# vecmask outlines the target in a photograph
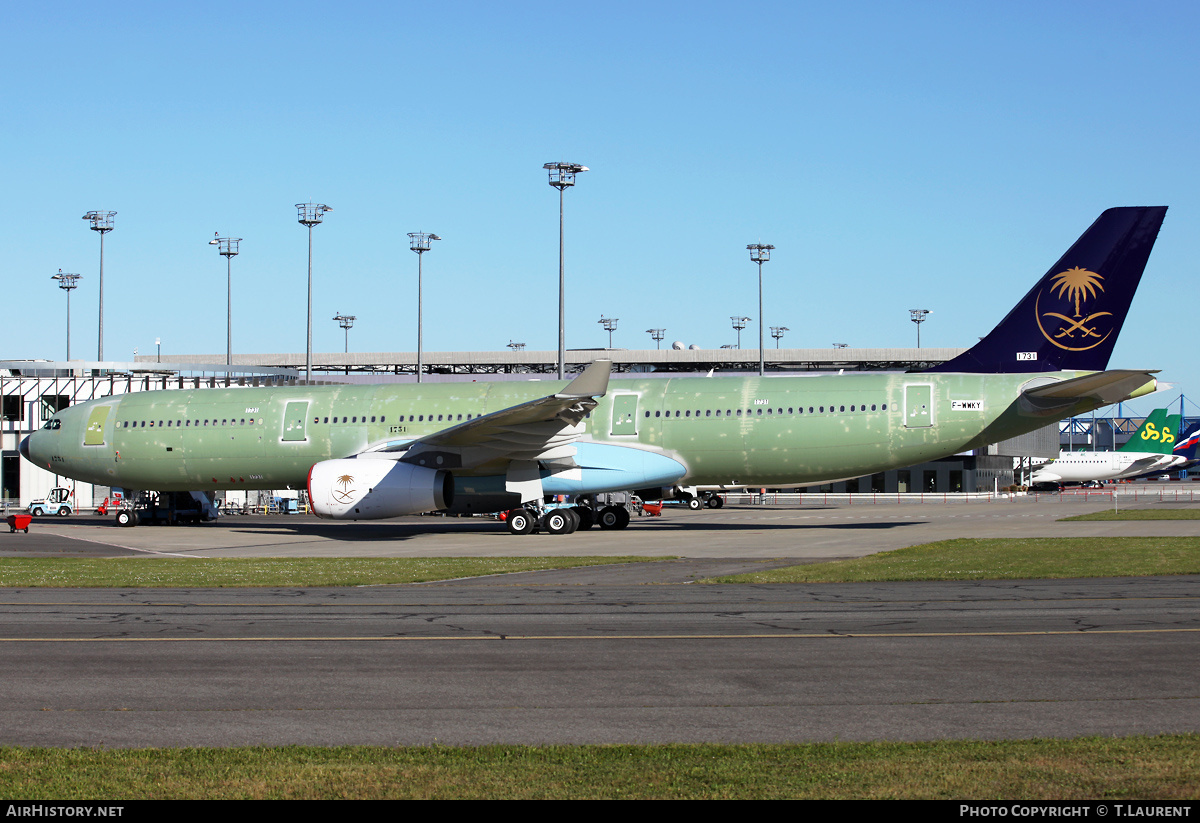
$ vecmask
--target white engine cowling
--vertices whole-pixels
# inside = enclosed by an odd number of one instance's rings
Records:
[[[379,519],[444,509],[451,505],[453,494],[453,479],[450,473],[386,459],[338,459],[317,463],[310,470],[307,483],[309,500],[314,512],[320,517],[334,519]]]

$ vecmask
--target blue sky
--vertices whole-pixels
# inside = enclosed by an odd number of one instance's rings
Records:
[[[3,357],[63,357],[64,298],[49,278],[60,268],[84,275],[72,299],[72,354],[95,357],[98,241],[79,217],[92,208],[117,210],[117,229],[106,238],[106,357],[122,360],[163,340],[163,353],[225,352],[225,266],[209,241],[215,231],[245,238],[234,264],[234,346],[237,353],[304,350],[306,239],[293,204],[313,199],[335,207],[315,233],[315,349],[341,350],[335,312],[357,314],[350,347],[361,352],[415,348],[415,272],[406,232],[433,231],[445,238],[425,258],[425,349],[498,349],[514,339],[541,350],[556,347],[558,202],[541,164],[562,159],[591,167],[567,197],[568,347],[604,346],[600,315],[620,318],[614,346],[652,347],[646,328],[666,327],[668,339],[712,348],[735,341],[729,315],[751,315],[744,343],[757,337],[756,278],[745,244],[764,241],[778,248],[765,268],[767,324],[788,326],[785,346],[906,346],[915,341],[908,308],[933,309],[921,332],[924,346],[967,346],[991,328],[1105,207],[1168,204],[1170,211],[1111,366],[1158,368],[1184,391],[1200,391],[1200,372],[1186,334],[1198,204],[1197,9],[1183,2],[841,3],[213,3],[8,4],[0,12],[4,71],[4,292]]]

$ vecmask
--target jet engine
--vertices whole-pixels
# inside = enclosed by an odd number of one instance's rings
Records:
[[[351,520],[387,518],[448,508],[453,500],[453,477],[449,472],[421,467],[387,459],[336,459],[317,463],[310,470],[307,483],[309,500],[315,513],[322,518]]]

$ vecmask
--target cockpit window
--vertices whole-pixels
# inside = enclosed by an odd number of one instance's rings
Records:
[[[55,418],[46,422],[42,428],[45,430],[59,430],[61,427],[61,422],[59,419]]]

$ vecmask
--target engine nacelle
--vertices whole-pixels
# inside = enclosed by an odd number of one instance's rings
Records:
[[[453,499],[453,479],[450,473],[386,459],[337,459],[317,463],[310,470],[307,483],[309,500],[314,512],[320,517],[334,519],[381,519],[448,508]]]

